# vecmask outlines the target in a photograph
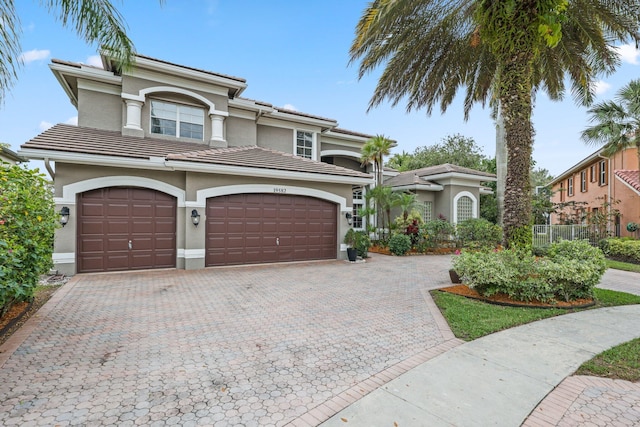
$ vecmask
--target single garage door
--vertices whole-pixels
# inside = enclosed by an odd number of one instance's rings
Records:
[[[151,189],[123,187],[110,187],[85,192],[78,196],[77,272],[88,272],[113,271],[176,267],[176,198]]]
[[[207,199],[206,240],[206,265],[210,266],[310,260],[336,258],[337,210],[336,204],[327,201],[310,197],[275,194],[237,194]]]

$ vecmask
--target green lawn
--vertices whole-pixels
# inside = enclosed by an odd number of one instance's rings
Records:
[[[640,265],[636,264],[629,263],[623,262],[607,259],[606,261],[608,269],[609,268],[621,270],[633,272],[639,272],[640,274]]]
[[[444,316],[456,337],[469,341],[499,331],[538,320],[585,309],[549,309],[508,307],[491,304],[440,291],[431,291],[434,300]],[[582,365],[575,374],[625,379],[634,382],[640,380],[640,338],[606,351]],[[593,308],[633,304],[640,304],[640,296],[633,295],[626,293],[594,288],[597,304]]]

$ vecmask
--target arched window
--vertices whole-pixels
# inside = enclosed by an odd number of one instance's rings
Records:
[[[456,222],[459,223],[465,220],[470,219],[474,217],[473,201],[470,197],[466,196],[462,196],[457,200],[457,204],[456,208],[457,212]]]

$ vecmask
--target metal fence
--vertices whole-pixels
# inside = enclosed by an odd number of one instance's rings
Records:
[[[533,225],[533,247],[545,246],[560,240],[588,240],[591,245],[596,246],[601,239],[608,237],[608,233],[600,231],[596,226],[590,225]]]

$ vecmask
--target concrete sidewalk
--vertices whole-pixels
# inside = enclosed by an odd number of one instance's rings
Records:
[[[496,333],[459,346],[411,370],[361,399],[326,421],[323,426],[488,426],[520,426],[543,398],[583,363],[602,351],[640,336],[640,305],[614,307],[585,311],[547,319]]]

